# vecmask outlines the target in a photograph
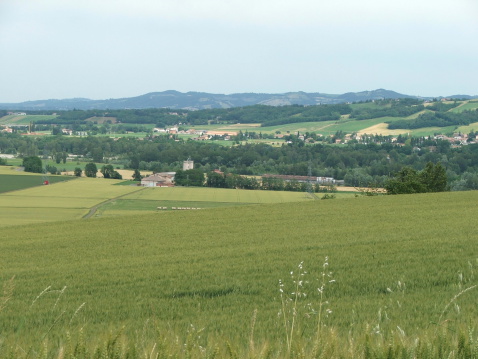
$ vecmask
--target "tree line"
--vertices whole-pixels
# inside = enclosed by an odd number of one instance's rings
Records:
[[[383,185],[388,178],[406,165],[418,171],[423,170],[428,162],[436,163],[440,162],[445,168],[452,189],[478,189],[478,145],[474,144],[453,149],[448,141],[402,137],[403,144],[398,145],[388,142],[382,144],[370,143],[353,143],[341,146],[333,146],[322,144],[303,145],[303,141],[298,141],[278,147],[273,147],[266,144],[250,144],[227,147],[208,142],[188,141],[176,141],[164,136],[139,141],[133,138],[123,138],[116,140],[105,137],[87,137],[47,136],[36,138],[10,134],[0,134],[0,153],[10,153],[21,157],[38,156],[44,159],[54,159],[60,165],[66,158],[66,154],[77,156],[78,160],[102,164],[111,164],[117,167],[142,171],[146,170],[155,172],[176,171],[182,168],[182,162],[189,157],[195,162],[195,167],[205,173],[218,169],[225,173],[253,176],[268,174],[299,175],[306,176],[310,171],[313,176],[332,177],[338,180],[344,180],[346,185],[354,186]]]

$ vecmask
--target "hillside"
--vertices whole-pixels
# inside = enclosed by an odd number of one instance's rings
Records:
[[[304,278],[299,290],[308,297],[298,297],[294,343],[309,349],[318,324],[323,333],[321,349],[361,357],[369,342],[373,350],[386,352],[387,344],[396,339],[396,344],[422,350],[415,338],[423,340],[431,351],[439,349],[430,343],[441,343],[444,351],[452,340],[447,339],[464,325],[475,326],[477,314],[474,271],[476,271],[475,229],[472,225],[478,192],[400,196],[364,197],[332,201],[317,201],[164,213],[108,219],[82,220],[4,228],[0,245],[0,272],[4,280],[15,276],[14,294],[1,313],[0,330],[8,345],[40,348],[44,338],[50,338],[50,350],[66,342],[68,333],[90,350],[118,333],[124,345],[136,345],[138,350],[151,352],[174,346],[175,342],[192,344],[191,351],[196,353],[200,346],[209,352],[217,345],[244,353],[250,345],[251,320],[254,316],[254,339],[259,349],[267,343],[273,352],[285,352],[284,318],[292,320],[293,307],[282,303],[279,289],[283,288],[285,297],[294,297],[297,288],[292,281]],[[326,278],[324,297],[317,295],[322,282],[322,272]],[[316,316],[320,307],[323,311],[321,320]],[[453,306],[448,304],[460,292]],[[164,343],[155,349],[152,343]]]
[[[55,99],[31,101],[19,103],[0,103],[0,109],[11,110],[27,110],[31,111],[54,110],[65,110],[80,109],[84,110],[99,109],[134,109],[157,108],[186,109],[193,110],[217,108],[227,108],[249,106],[259,104],[276,106],[291,105],[295,104],[300,105],[335,104],[362,101],[403,98],[420,98],[416,96],[407,95],[384,89],[379,89],[371,91],[353,92],[342,94],[335,94],[296,92],[291,92],[280,94],[253,93],[219,94],[200,92],[191,92],[183,93],[171,90],[167,91],[150,93],[135,97],[116,99],[94,100],[82,98],[68,99]],[[459,95],[458,98],[471,98],[466,95]]]

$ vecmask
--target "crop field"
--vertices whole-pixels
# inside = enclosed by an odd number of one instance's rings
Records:
[[[3,228],[0,244],[0,280],[7,283],[15,275],[13,293],[0,314],[0,331],[4,344],[17,350],[32,347],[39,356],[43,341],[48,338],[49,348],[68,347],[68,335],[73,335],[73,342],[95,347],[118,335],[144,354],[160,350],[152,344],[178,346],[178,357],[190,357],[187,347],[200,358],[221,343],[221,357],[232,357],[229,351],[248,352],[252,339],[258,349],[266,345],[286,357],[287,342],[310,349],[317,331],[330,342],[322,342],[321,350],[342,351],[342,356],[367,357],[368,344],[385,350],[391,345],[405,344],[423,350],[414,339],[438,338],[438,343],[444,343],[462,328],[478,324],[476,276],[478,254],[475,221],[478,192],[456,192],[436,194],[363,197],[332,201],[307,201],[212,209],[205,211],[175,211],[117,218],[103,218]]]
[[[91,208],[103,202],[138,190],[138,187],[120,186],[113,185],[121,181],[89,178],[59,177],[50,177],[71,180],[52,184],[47,186],[39,186],[0,194],[0,227],[49,221],[60,221],[78,219],[87,214]],[[21,181],[26,177],[36,180],[41,177],[33,175],[0,175],[0,179],[8,178],[8,182],[12,182],[12,176]]]
[[[37,175],[26,174],[28,175],[10,174],[2,174],[0,171],[0,193],[24,189],[36,186],[40,186],[43,185],[43,176],[36,174]],[[52,184],[68,180],[71,180],[75,178],[60,176],[49,176],[48,181]]]
[[[468,134],[469,133],[472,131],[478,131],[478,122],[474,122],[476,123],[471,123],[470,125],[466,126],[461,126],[457,128],[457,131]]]
[[[478,100],[473,100],[469,101],[466,101],[462,104],[452,109],[451,112],[459,113],[468,110],[474,110],[478,109]]]
[[[211,188],[177,187],[171,187],[169,188],[146,188],[142,191],[133,193],[122,198],[125,199],[138,199],[142,200],[146,199],[150,200],[167,201],[186,201],[209,202],[225,202],[248,203],[279,203],[306,200],[306,195],[302,192],[271,191],[251,190],[239,190],[233,189]]]
[[[162,207],[160,211],[178,209],[206,209],[220,207],[229,207],[256,204],[294,202],[311,200],[302,192],[267,191],[257,190],[245,190],[213,188],[201,188],[173,187],[171,188],[143,188],[139,191],[124,196],[119,199],[107,203],[99,208],[96,216],[112,216],[139,213],[137,211],[143,211],[158,212],[158,207]],[[338,194],[337,197],[344,197],[351,196],[350,194]]]
[[[1,220],[0,227],[21,224],[77,219],[84,217],[94,206],[96,210],[95,217],[101,217],[122,216],[148,212],[158,212],[157,207],[165,207],[169,210],[176,208],[197,208],[202,209],[268,203],[280,203],[309,200],[305,193],[295,192],[258,191],[211,188],[188,188],[184,187],[162,188],[146,188],[133,185],[125,186],[117,186],[124,181],[118,180],[105,180],[101,178],[82,178],[63,176],[48,176],[51,184],[47,186],[42,186],[42,175],[13,171],[13,167],[2,167],[0,171],[0,194],[0,210]],[[340,193],[335,195],[339,198],[347,197],[352,195]],[[61,181],[68,181],[63,183],[56,183]],[[128,177],[129,173],[123,174]]]
[[[21,116],[13,115],[9,115],[0,118],[0,124],[11,125],[29,125],[30,122],[33,122],[41,120],[50,120],[56,118],[56,116],[52,115],[31,115]]]
[[[441,128],[437,127],[429,128],[421,128],[417,130],[409,130],[405,129],[389,130],[386,122],[390,122],[409,119],[410,120],[416,119],[420,113],[405,117],[386,117],[364,120],[342,119],[338,121],[305,122],[280,125],[276,126],[256,127],[243,127],[246,125],[236,125],[239,127],[233,128],[233,125],[222,125],[198,126],[202,129],[209,130],[216,130],[220,131],[233,130],[238,131],[240,128],[243,132],[248,131],[267,133],[274,133],[279,130],[282,134],[301,132],[299,133],[312,132],[319,133],[323,135],[333,135],[338,131],[342,131],[346,133],[358,132],[364,134],[370,134],[393,135],[409,133],[418,136],[432,135],[435,133],[444,133],[451,130],[448,128]],[[232,145],[234,141],[221,141],[226,145]],[[274,142],[274,140],[267,140],[267,142]],[[421,113],[427,112],[423,110]],[[451,131],[455,130],[452,127]]]

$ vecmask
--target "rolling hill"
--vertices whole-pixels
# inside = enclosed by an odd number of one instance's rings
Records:
[[[11,110],[28,110],[32,111],[51,110],[65,110],[80,109],[84,110],[97,109],[133,109],[156,108],[188,109],[192,110],[248,106],[258,104],[277,106],[297,104],[302,105],[333,104],[371,100],[405,98],[419,98],[421,97],[407,95],[384,89],[378,89],[373,91],[351,92],[343,94],[335,94],[296,92],[291,92],[280,94],[253,93],[219,94],[200,92],[191,92],[183,93],[171,90],[167,91],[150,93],[135,97],[115,99],[93,100],[84,98],[64,99],[54,99],[31,101],[16,103],[0,103],[0,109]],[[449,97],[466,98],[472,98],[466,95],[451,96]]]

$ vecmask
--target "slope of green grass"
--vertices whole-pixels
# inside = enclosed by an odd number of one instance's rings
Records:
[[[120,180],[107,180],[100,178],[81,178],[57,176],[48,177],[55,182],[55,178],[64,182],[53,183],[47,186],[41,185],[41,176],[35,175],[6,175],[0,174],[0,180],[6,179],[5,183],[2,182],[2,188],[9,186],[19,190],[0,194],[0,227],[20,224],[25,225],[33,223],[77,219],[81,218],[93,207],[112,198],[119,197],[138,190],[138,187],[118,186],[113,185]],[[31,186],[32,182],[39,184],[34,187],[24,188],[26,185]],[[24,189],[18,188],[22,184]]]
[[[478,109],[478,100],[470,100],[472,101],[467,101],[461,105],[452,109],[450,112],[460,113],[461,112],[468,110],[474,110]]]
[[[475,324],[478,313],[475,290],[462,291],[476,283],[475,273],[477,264],[475,213],[478,192],[455,193],[370,197],[362,197],[338,201],[313,201],[213,209],[205,211],[172,211],[148,215],[63,222],[3,228],[0,244],[0,272],[3,282],[15,275],[15,294],[1,313],[0,330],[5,341],[26,347],[39,347],[45,333],[53,345],[64,343],[66,330],[77,332],[80,327],[87,338],[101,338],[112,329],[116,332],[125,325],[124,334],[140,343],[157,341],[152,326],[168,333],[190,333],[198,345],[207,346],[209,340],[220,338],[231,341],[236,347],[248,347],[251,330],[251,318],[257,309],[253,336],[258,343],[285,343],[283,311],[289,321],[293,312],[288,301],[283,306],[279,290],[279,279],[284,283],[283,296],[294,298],[298,288],[308,296],[298,298],[296,309],[297,332],[305,342],[317,329],[317,311],[322,304],[333,312],[326,315],[324,310],[320,323],[335,328],[334,340],[345,345],[353,337],[367,334],[386,343],[399,328],[409,336],[447,324],[454,330],[462,324]],[[328,259],[324,297],[316,289],[321,287],[325,255]],[[300,276],[303,286],[297,288],[293,281],[298,275],[298,265],[301,261],[307,274]],[[454,304],[447,304],[460,292]]]
[[[42,120],[50,120],[55,118],[58,116],[52,115],[31,115],[19,116],[13,115],[9,115],[0,118],[0,124],[11,125],[29,125],[30,122],[34,122]]]
[[[48,180],[50,184],[52,184],[68,180],[75,179],[71,177],[57,176],[43,176],[38,174],[34,175],[3,174],[0,174],[0,193],[5,192],[24,189],[32,187],[39,186],[43,185],[44,180]]]

